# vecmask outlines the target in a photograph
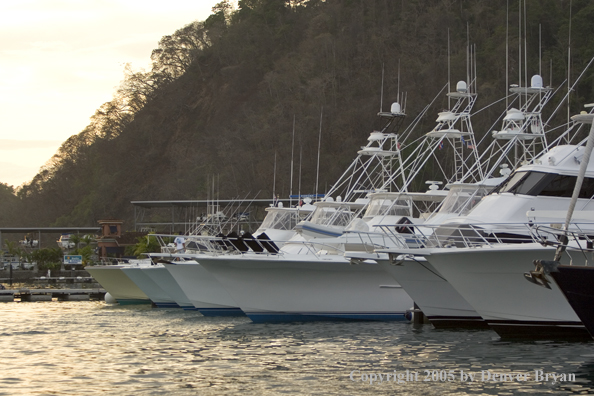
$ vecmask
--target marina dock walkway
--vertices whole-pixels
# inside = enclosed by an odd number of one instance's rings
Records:
[[[75,301],[98,300],[103,300],[106,293],[104,289],[100,288],[78,289],[36,289],[23,288],[19,289],[0,290],[0,302],[11,302],[17,300],[23,302],[46,301],[51,301],[56,298],[59,301]]]

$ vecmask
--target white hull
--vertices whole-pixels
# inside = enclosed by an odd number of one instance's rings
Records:
[[[219,280],[249,317],[255,322],[347,319],[362,320],[404,320],[408,311],[414,302],[396,282],[386,282],[386,275],[379,265],[352,265],[341,256],[294,256],[290,255],[280,256],[250,255],[238,256],[225,255],[200,258],[200,263]]]
[[[452,249],[440,249],[428,255],[427,259],[474,308],[493,329],[502,337],[520,338],[581,337],[590,338],[581,322],[555,283],[552,282],[549,289],[530,283],[525,279],[524,274],[535,269],[533,261],[539,259],[551,259],[554,254],[554,248],[544,248],[537,244],[525,244],[478,248]],[[579,254],[573,254],[575,260]]]
[[[116,265],[111,265],[107,266],[88,266],[85,268],[102,287],[114,298],[121,304],[132,304],[151,303],[150,299],[121,269],[126,266]]]
[[[381,267],[396,280],[411,297],[424,314],[436,328],[481,328],[488,327],[482,318],[474,309],[434,267],[421,256],[413,260],[404,260],[398,265],[393,265],[387,260],[377,260]]]
[[[143,267],[130,267],[126,268],[122,268],[122,271],[139,287],[157,307],[179,307],[173,298],[156,283],[143,271]]]
[[[197,310],[206,316],[231,316],[244,315],[238,305],[231,296],[212,274],[205,269],[199,264],[193,261],[180,261],[170,264],[166,262],[165,267],[181,288],[187,297]]]
[[[142,271],[167,293],[175,302],[180,307],[187,310],[194,310],[195,308],[178,284],[175,280],[163,265],[159,265],[157,266],[153,266],[142,268]]]

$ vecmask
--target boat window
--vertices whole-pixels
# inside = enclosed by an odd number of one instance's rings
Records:
[[[573,193],[575,187],[575,183],[577,179],[575,176],[559,175],[551,175],[553,176],[548,184],[541,189],[538,193],[533,195],[564,197],[571,197]]]
[[[267,229],[292,230],[296,225],[299,220],[297,211],[269,211],[267,215],[261,224],[260,228]]]
[[[365,213],[364,217],[383,216],[411,216],[411,206],[408,201],[402,200],[398,200],[394,202],[390,199],[376,198],[372,198]]]
[[[557,175],[552,175],[550,182],[545,185],[541,191],[536,195],[564,197],[571,197],[577,181],[577,176]],[[584,178],[584,180],[580,191],[579,198],[590,199],[594,194],[594,178]]]
[[[534,172],[517,172],[506,182],[499,188],[499,192],[506,192],[525,195],[536,196],[550,196],[571,198],[577,180],[576,176],[561,175],[552,173]],[[583,198],[588,199],[594,196],[594,178],[585,178],[580,191],[579,198]]]
[[[331,225],[341,226],[345,226],[345,227],[350,223],[353,218],[354,214],[351,212],[340,211],[334,218]]]
[[[495,190],[498,192],[502,193],[507,192],[511,192],[512,189],[520,182],[522,178],[526,176],[527,172],[516,172],[513,174],[504,182]]]
[[[461,215],[467,214],[484,196],[488,194],[491,188],[486,186],[452,186],[439,211],[440,214],[455,213]]]
[[[314,212],[310,221],[315,224],[326,225],[345,226],[349,224],[354,215],[354,213],[347,207],[318,207]]]
[[[589,199],[594,196],[594,178],[584,178],[580,193],[580,198],[585,198]]]
[[[554,175],[540,172],[529,172],[517,185],[513,187],[511,192],[524,195],[538,195],[538,192],[542,191],[542,190]]]

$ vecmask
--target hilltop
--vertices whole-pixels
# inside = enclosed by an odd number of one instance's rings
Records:
[[[119,218],[132,222],[131,200],[206,199],[214,177],[219,197],[271,197],[276,156],[276,192],[285,197],[289,194],[293,125],[294,120],[297,152],[295,166],[300,168],[302,191],[314,192],[321,113],[322,126],[320,190],[325,191],[348,165],[369,134],[376,127],[382,87],[384,108],[398,97],[398,90],[406,92],[408,120],[412,120],[442,89],[448,80],[448,40],[449,36],[451,81],[467,79],[467,42],[476,47],[478,108],[486,108],[473,119],[478,138],[482,137],[503,110],[503,103],[486,107],[506,95],[506,4],[485,0],[414,0],[401,2],[382,0],[240,0],[236,10],[223,0],[206,21],[196,21],[163,38],[152,54],[153,67],[148,73],[126,69],[125,78],[112,101],[99,106],[86,129],[68,139],[35,178],[15,192],[6,187],[0,190],[0,222],[4,225],[94,225],[99,218]],[[545,82],[555,87],[567,83],[570,2],[554,0],[528,0],[526,7],[526,56],[519,57],[518,2],[510,1],[509,24],[509,83],[517,81],[521,63],[528,77],[542,69]],[[570,81],[574,80],[594,54],[594,4],[586,0],[572,1],[572,56]],[[572,114],[581,110],[583,104],[594,101],[594,70],[588,71],[572,94]],[[414,133],[419,136],[433,127],[437,111],[448,106],[442,94]],[[430,178],[430,169],[423,177]]]

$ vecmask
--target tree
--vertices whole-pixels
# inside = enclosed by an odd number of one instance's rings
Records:
[[[136,238],[138,242],[134,245],[126,249],[126,254],[130,254],[130,253],[140,259],[145,253],[155,253],[161,251],[161,247],[156,237],[150,235],[150,234],[143,237],[138,237]]]
[[[36,262],[38,270],[44,271],[50,269],[60,269],[63,256],[63,251],[59,248],[45,248],[35,250],[30,253],[31,260]]]
[[[81,237],[77,234],[72,234],[70,237],[69,241],[74,244],[75,250],[75,251],[78,250],[81,241]]]
[[[21,266],[22,262],[23,250],[19,247],[17,243],[13,241],[5,241],[5,244],[7,248],[9,254],[14,257],[18,257],[19,259],[19,267]]]

